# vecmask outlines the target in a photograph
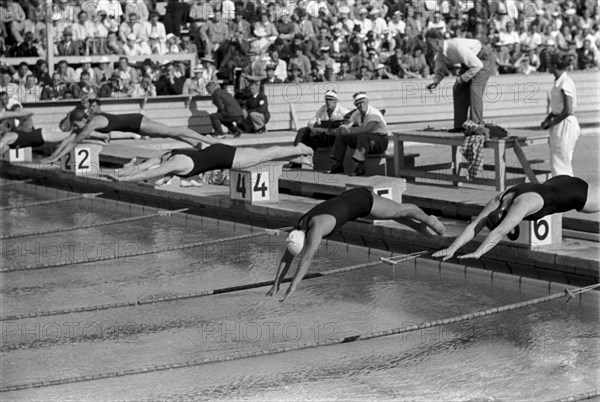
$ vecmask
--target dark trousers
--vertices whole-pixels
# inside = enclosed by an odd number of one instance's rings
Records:
[[[210,118],[214,131],[215,135],[223,135],[224,133],[221,125],[226,126],[230,132],[234,132],[239,129],[232,123],[240,123],[244,117],[240,116],[226,116],[218,112],[210,114]]]
[[[294,141],[294,146],[299,145],[297,144],[302,143],[310,147],[314,150],[318,148],[327,148],[332,147],[335,141],[336,136],[331,135],[327,135],[323,133],[313,133],[309,127],[305,127],[298,130],[296,137]]]
[[[387,135],[373,134],[350,134],[346,135],[340,135],[336,136],[330,156],[342,166],[347,147],[354,148],[353,159],[358,162],[365,162],[367,154],[379,154],[385,152],[388,146],[388,139]]]
[[[484,124],[483,111],[483,97],[485,92],[485,88],[490,76],[490,60],[482,60],[484,66],[470,81],[462,84],[456,85],[453,90],[454,112],[454,128],[460,128],[467,119],[469,114],[470,107],[470,120],[478,124]]]

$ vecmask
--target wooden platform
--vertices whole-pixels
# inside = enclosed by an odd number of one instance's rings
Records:
[[[407,129],[393,132],[395,176],[432,179],[450,182],[456,185],[460,182],[494,186],[496,190],[503,191],[507,187],[521,183],[528,179],[532,181],[544,181],[548,178],[549,172],[532,168],[521,147],[540,145],[547,145],[549,141],[549,132],[544,130],[509,129],[509,136],[501,139],[489,139],[484,141],[484,148],[491,148],[494,153],[493,178],[479,177],[468,179],[461,174],[459,148],[463,145],[465,138],[463,134],[451,134],[442,129],[431,128],[433,129]],[[450,154],[448,159],[439,161],[438,163],[413,167],[406,166],[404,162],[404,142],[409,142],[449,146]],[[506,153],[508,149],[512,148],[522,167],[506,169]],[[521,177],[509,179],[506,174],[509,170],[513,173],[521,173]]]

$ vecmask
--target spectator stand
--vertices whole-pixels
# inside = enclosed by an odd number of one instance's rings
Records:
[[[190,62],[189,73],[191,78],[197,57],[193,54],[184,53],[176,54],[160,55],[156,54],[140,56],[108,55],[98,56],[86,56],[85,59],[90,61],[92,64],[104,62],[113,63],[117,63],[121,57],[127,57],[130,64],[137,63],[141,63],[148,59],[155,63],[167,61],[172,62]],[[49,56],[46,60],[48,64],[50,76],[53,73],[55,64],[64,59],[69,65],[76,65],[82,63],[83,56]],[[22,58],[12,57],[0,57],[0,65],[18,66],[20,63],[24,62],[31,66],[35,65],[40,58],[38,57],[26,57]]]

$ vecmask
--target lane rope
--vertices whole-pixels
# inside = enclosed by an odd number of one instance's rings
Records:
[[[156,213],[134,217],[124,218],[89,224],[68,227],[57,229],[40,230],[40,231],[8,235],[0,237],[0,240],[4,240],[27,237],[35,236],[58,233],[83,229],[112,225],[126,223],[158,217],[164,216],[168,216],[172,214],[183,212],[188,210],[186,207],[185,209],[160,211]]]
[[[273,234],[271,233],[264,231],[260,232],[228,237],[179,245],[172,245],[131,253],[124,255],[101,256],[75,261],[68,261],[60,263],[51,263],[39,265],[33,265],[29,266],[0,268],[0,272],[6,273],[9,272],[13,272],[35,270],[61,267],[79,264],[83,264],[120,259],[128,258],[151,254],[155,254],[164,252],[175,251],[232,241],[240,240]]]
[[[5,211],[14,209],[30,207],[34,207],[56,203],[71,201],[83,199],[91,199],[103,194],[104,193],[86,193],[81,195],[62,198],[50,200],[34,202],[11,206],[0,207],[0,211]]]
[[[235,292],[245,290],[273,285],[273,280],[270,280],[234,286],[232,286],[173,296],[167,296],[156,298],[143,299],[135,301],[131,301],[119,302],[101,305],[73,308],[58,310],[37,312],[25,314],[0,317],[0,322],[49,316],[64,315],[74,313],[97,311],[111,309],[128,307],[174,301]],[[381,261],[373,261],[320,272],[314,272],[306,275],[302,280],[321,277],[365,268],[380,265]],[[292,277],[282,279],[281,283],[286,283],[291,282]]]
[[[193,367],[227,361],[233,361],[308,349],[341,344],[401,334],[438,326],[456,323],[488,316],[552,301],[560,298],[564,298],[567,294],[566,290],[554,294],[521,302],[483,310],[476,312],[418,324],[414,324],[398,328],[362,334],[351,335],[340,338],[309,342],[288,346],[283,346],[259,351],[243,352],[227,356],[207,358],[188,361],[148,366],[140,368],[81,376],[76,376],[60,379],[33,382],[7,386],[0,388],[0,392],[5,392],[84,382],[112,378],[184,368]],[[573,295],[580,294],[600,286],[600,284],[596,284],[569,291]]]

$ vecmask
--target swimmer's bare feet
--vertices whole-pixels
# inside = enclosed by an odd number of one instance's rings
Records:
[[[299,150],[300,155],[304,155],[313,156],[314,152],[314,150],[306,145],[302,143],[300,143],[294,147]]]
[[[315,168],[314,167],[312,160],[307,156],[300,156],[290,160],[290,163],[296,163],[302,165],[306,165],[311,168]]]
[[[270,297],[272,296],[279,291],[279,284],[277,285],[274,284],[266,294],[265,296],[269,296]]]

